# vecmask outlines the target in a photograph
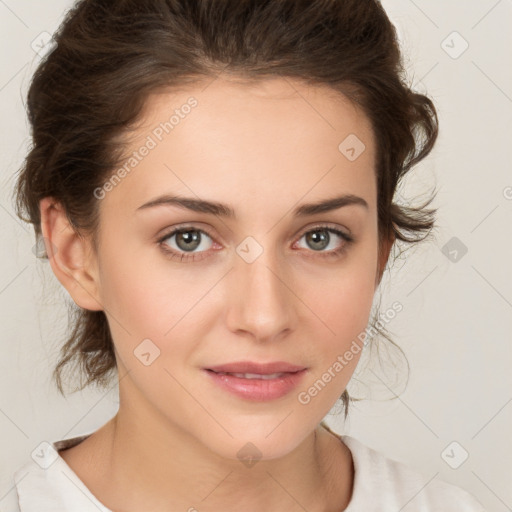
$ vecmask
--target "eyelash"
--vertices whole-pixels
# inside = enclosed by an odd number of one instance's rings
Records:
[[[174,229],[157,240],[157,242],[166,256],[172,260],[178,259],[182,262],[202,261],[206,256],[200,256],[196,259],[196,255],[204,254],[205,251],[198,253],[178,253],[173,249],[169,249],[164,242],[168,239],[177,234],[189,231],[194,231],[205,235],[214,240],[212,236],[206,231],[190,226],[179,227]],[[340,248],[326,252],[310,251],[306,251],[316,253],[316,255],[307,257],[334,258],[340,257],[345,253],[349,245],[355,241],[354,237],[328,225],[319,225],[302,233],[298,240],[310,233],[324,230],[337,235],[345,241]]]

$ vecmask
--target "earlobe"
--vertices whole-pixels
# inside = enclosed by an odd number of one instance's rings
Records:
[[[53,271],[59,281],[66,289],[76,304],[83,309],[96,311],[103,310],[99,294],[99,284],[96,259],[89,241],[77,233],[69,222],[64,209],[61,204],[50,197],[40,200],[41,229],[49,261]]]

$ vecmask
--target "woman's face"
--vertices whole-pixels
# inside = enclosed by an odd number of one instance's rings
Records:
[[[265,460],[288,454],[317,427],[346,387],[360,356],[361,334],[366,328],[378,279],[377,193],[375,171],[375,144],[368,119],[347,100],[324,88],[308,87],[294,80],[276,79],[247,86],[219,78],[209,84],[149,98],[142,125],[132,134],[125,169],[96,193],[101,199],[98,261],[98,295],[111,327],[121,376],[128,373],[120,382],[121,411],[143,418],[147,427],[184,432],[221,456],[233,459],[249,441]],[[256,380],[230,376],[223,378],[206,369],[234,362],[285,362],[303,369],[292,388],[283,384],[287,379]],[[304,206],[346,196],[358,197],[354,202],[311,214]],[[153,206],[143,206],[164,197],[188,198],[188,207],[206,201],[225,207],[202,206],[193,209],[163,201]],[[221,385],[229,380],[240,392]],[[170,233],[175,228],[187,228],[181,235]],[[350,243],[330,228],[354,239]]]

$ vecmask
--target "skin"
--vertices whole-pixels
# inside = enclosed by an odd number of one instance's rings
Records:
[[[116,511],[155,510],[238,511],[242,502],[246,511],[340,511],[348,505],[352,491],[354,469],[348,448],[319,424],[341,395],[356,368],[360,352],[307,404],[299,403],[298,394],[313,385],[367,326],[374,295],[389,255],[392,239],[379,247],[374,135],[367,117],[344,97],[324,87],[306,85],[298,81],[281,78],[246,85],[224,76],[182,91],[165,92],[148,98],[142,120],[132,135],[128,153],[140,148],[151,131],[194,95],[199,104],[133,170],[100,201],[99,250],[95,253],[88,237],[79,237],[71,228],[60,205],[48,197],[41,201],[42,227],[53,271],[79,307],[105,311],[114,341],[119,374],[120,404],[118,414],[81,444],[60,454],[96,497],[108,507]],[[258,402],[241,399],[211,384],[204,367],[240,360],[289,362],[309,368],[298,388],[280,399]],[[181,224],[208,231],[195,251],[197,261],[170,259],[156,240]],[[206,199],[227,204],[237,212],[235,220],[165,205],[138,211],[140,205],[164,193]],[[305,218],[292,217],[294,207],[344,194],[354,194],[366,200],[368,209],[354,204]],[[347,243],[332,232],[328,246],[318,249],[305,234],[324,223],[353,235],[355,239],[340,256],[327,258],[321,255]],[[356,134],[367,148],[352,162],[337,147],[349,134]],[[143,339],[150,339],[161,353],[148,367],[133,354]],[[250,235],[264,250],[254,262],[248,263],[235,250]],[[251,468],[241,463],[236,453],[250,441],[262,456]],[[175,235],[164,242],[178,253],[187,254]]]

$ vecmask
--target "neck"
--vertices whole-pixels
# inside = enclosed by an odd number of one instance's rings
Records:
[[[121,406],[118,414],[102,428],[102,444],[104,475],[99,479],[106,483],[94,494],[111,510],[179,510],[208,512],[219,511],[238,511],[242,502],[245,512],[293,511],[326,512],[343,510],[350,500],[353,482],[353,467],[350,452],[341,440],[319,425],[291,452],[282,457],[269,460],[258,460],[251,465],[243,464],[240,460],[221,457],[177,425],[142,413],[137,414]]]

